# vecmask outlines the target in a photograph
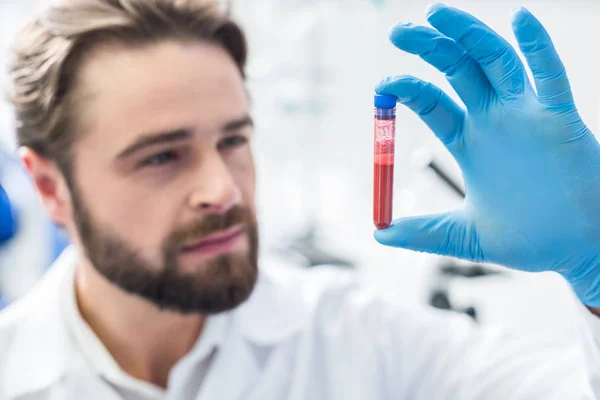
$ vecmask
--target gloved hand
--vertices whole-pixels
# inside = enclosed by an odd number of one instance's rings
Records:
[[[476,261],[494,263],[526,271],[555,271],[564,276],[587,306],[600,307],[600,145],[578,114],[564,68],[545,29],[533,15],[523,8],[514,11],[512,26],[522,52],[533,74],[535,90],[527,77],[525,68],[516,51],[503,39],[480,21],[460,10],[436,4],[428,10],[428,21],[434,28],[404,24],[396,25],[390,32],[391,42],[400,49],[419,56],[442,72],[465,104],[465,110],[439,89],[410,75],[384,79],[376,88],[377,93],[397,96],[399,102],[416,112],[446,146],[461,167],[467,190],[464,206],[446,214],[396,220],[389,229],[376,231],[375,238],[382,244]]]
[[[0,184],[0,245],[1,245],[13,237],[16,232],[16,221],[14,217],[14,213],[7,195]]]

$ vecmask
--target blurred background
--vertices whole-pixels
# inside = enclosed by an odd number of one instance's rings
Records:
[[[426,0],[235,0],[224,3],[245,27],[250,43],[249,84],[257,127],[255,147],[259,173],[258,203],[263,252],[310,269],[329,263],[345,270],[352,270],[390,299],[405,304],[428,304],[467,313],[483,324],[500,324],[518,332],[548,332],[568,338],[574,335],[574,300],[566,284],[554,274],[524,274],[489,265],[483,266],[380,246],[373,240],[372,205],[373,87],[386,75],[413,74],[440,86],[456,97],[442,75],[417,57],[399,52],[387,41],[387,31],[395,22],[425,23]],[[566,66],[580,111],[592,131],[598,131],[600,78],[592,38],[600,37],[600,3],[591,1],[557,0],[488,1],[460,0],[447,3],[473,13],[515,44],[510,27],[510,10],[522,4],[539,17],[550,32]],[[28,291],[67,242],[47,219],[15,156],[14,124],[10,107],[3,99],[0,103],[0,181],[10,201],[16,234],[0,248],[0,294],[7,304]],[[394,217],[445,211],[461,205],[462,180],[457,165],[420,120],[405,108],[398,108],[394,205]],[[13,36],[38,0],[0,0],[0,64],[5,69]],[[0,90],[5,91],[6,73],[1,74]]]

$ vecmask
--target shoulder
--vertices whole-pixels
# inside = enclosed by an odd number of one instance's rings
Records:
[[[0,354],[7,354],[9,349],[14,348],[15,341],[20,338],[27,337],[27,332],[35,330],[42,327],[51,317],[55,315],[56,308],[52,297],[44,283],[37,284],[30,292],[1,311],[0,312]],[[7,361],[4,356],[0,361]]]
[[[33,308],[23,300],[19,300],[1,311],[0,312],[0,354],[5,355],[9,354],[9,349],[13,348],[14,341],[18,336],[19,331],[23,328],[27,320],[27,316]],[[0,371],[2,368],[2,364],[7,361],[7,357],[0,357]]]
[[[451,331],[459,337],[473,330],[473,322],[467,317],[422,305],[404,304],[400,294],[393,298],[384,295],[366,283],[359,273],[332,266],[319,266],[308,269],[275,262],[261,264],[261,273],[255,292],[238,313],[248,320],[247,328],[251,335],[257,339],[262,337],[264,342],[291,336],[293,334],[328,335],[335,331],[340,337],[346,335],[363,335],[372,342],[378,338],[387,341],[391,335],[398,345],[420,338],[435,336],[432,340],[447,340],[447,333]]]
[[[283,263],[272,262],[263,264],[259,284],[259,290],[263,290],[273,296],[283,295],[289,299],[291,304],[312,313],[318,312],[321,307],[334,303],[347,302],[354,296],[372,294],[370,290],[363,284],[359,276],[355,271],[329,265],[321,265],[308,268],[290,265]]]
[[[376,330],[396,309],[395,305],[364,284],[359,275],[351,271],[332,266],[319,266],[308,269],[271,261],[261,264],[260,276],[255,289],[249,300],[234,313],[245,323],[242,329],[254,339],[265,344],[298,334],[313,334],[323,330],[339,329],[344,330],[358,328]]]
[[[32,290],[0,312],[0,399],[11,398],[12,395],[47,386],[59,379],[64,370],[66,352],[65,345],[66,335],[61,316],[60,293],[62,288],[61,281],[70,270],[62,265],[55,265],[35,286]]]

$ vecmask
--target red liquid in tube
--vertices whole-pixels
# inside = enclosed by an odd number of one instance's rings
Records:
[[[395,108],[385,108],[375,107],[374,142],[374,190],[373,213],[373,219],[376,229],[382,229],[387,228],[391,225],[393,210],[392,206],[393,202],[393,188],[394,166],[395,144]]]

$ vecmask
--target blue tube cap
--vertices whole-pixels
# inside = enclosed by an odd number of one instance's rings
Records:
[[[397,97],[392,95],[384,95],[376,94],[374,97],[374,105],[376,108],[391,109],[395,108],[396,106],[397,101]]]

